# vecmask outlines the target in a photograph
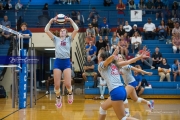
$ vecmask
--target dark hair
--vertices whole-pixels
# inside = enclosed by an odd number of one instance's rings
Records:
[[[23,22],[21,25],[21,28],[24,24],[27,28],[27,23]]]
[[[177,59],[175,59],[174,62],[175,63],[179,60]]]
[[[161,26],[163,24],[161,22],[163,21],[165,26],[165,21],[164,20],[161,20],[160,23]]]
[[[167,59],[165,58],[162,58],[162,62],[163,60],[164,59],[165,59],[167,64]]]

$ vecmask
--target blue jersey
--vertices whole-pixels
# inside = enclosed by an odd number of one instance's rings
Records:
[[[93,45],[92,44],[90,51],[89,50],[89,55],[93,55],[96,51],[97,53],[97,47]],[[87,45],[86,48],[87,49],[91,46],[89,45]]]
[[[29,34],[30,37],[32,37],[32,34],[30,30],[25,30],[23,31],[19,31],[20,33],[25,34]],[[24,38],[23,41],[23,43],[29,44],[29,38]]]
[[[172,66],[172,71],[174,72],[178,70],[178,65],[174,64]]]
[[[53,38],[55,46],[55,56],[56,58],[65,59],[70,58],[70,49],[72,41],[72,38],[71,37],[67,37],[63,40],[62,41],[59,37],[55,36]]]

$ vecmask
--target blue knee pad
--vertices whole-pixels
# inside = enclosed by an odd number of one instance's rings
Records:
[[[111,100],[114,101],[119,101],[120,100],[125,101],[127,96],[126,91],[124,87],[125,86],[120,86],[114,89],[110,92]]]

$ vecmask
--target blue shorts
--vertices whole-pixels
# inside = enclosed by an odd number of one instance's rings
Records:
[[[129,85],[130,85],[134,87],[134,88],[139,84],[135,81],[128,84]]]
[[[120,100],[125,101],[127,96],[126,91],[124,86],[120,86],[114,89],[110,92],[111,100],[114,101],[119,101]]]
[[[70,58],[64,59],[56,58],[54,62],[54,69],[58,69],[62,71],[62,73],[65,69],[70,68],[71,68],[71,65]]]

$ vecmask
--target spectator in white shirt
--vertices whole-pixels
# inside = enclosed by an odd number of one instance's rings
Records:
[[[131,36],[131,47],[134,55],[134,51],[137,47],[138,48],[138,52],[141,48],[142,40],[142,38],[137,31],[136,31],[133,36],[132,38]]]
[[[15,6],[15,10],[19,10],[22,9],[23,6],[20,2],[20,0],[18,0],[18,2]]]
[[[148,23],[145,24],[144,27],[143,26],[145,40],[149,40],[148,39],[150,36],[154,41],[155,37],[156,32],[155,34],[156,31],[156,28],[154,23],[152,23],[150,18],[148,18]]]
[[[125,23],[125,27],[124,25],[123,28],[125,31],[126,32],[127,32],[129,36],[129,32],[130,32],[132,28],[128,23],[128,21],[126,21]]]
[[[105,90],[107,86],[106,84],[107,84],[105,80],[101,77],[99,77],[99,83],[98,88],[99,86],[100,94],[101,94],[100,99],[104,99],[104,96]]]

